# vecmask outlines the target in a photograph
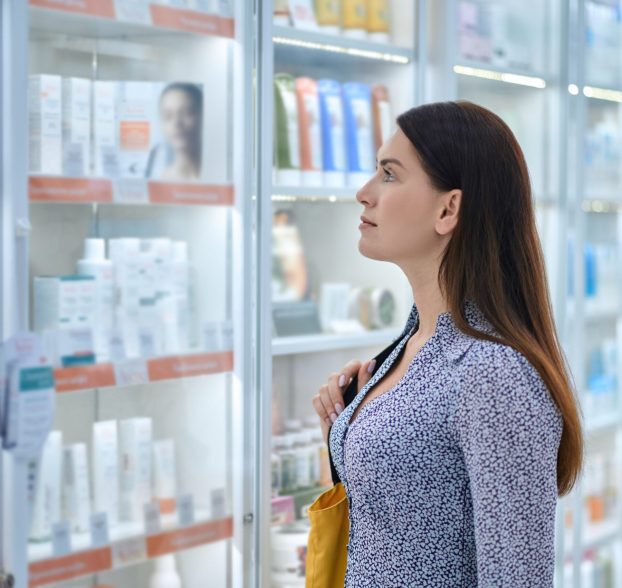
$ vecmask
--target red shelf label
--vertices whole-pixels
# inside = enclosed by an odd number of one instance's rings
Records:
[[[115,19],[115,13],[113,0],[30,0],[30,5],[37,7],[89,15]]]
[[[184,31],[202,34],[217,35],[227,37],[233,37],[234,33],[234,27],[232,19],[223,18],[216,15],[152,4],[150,8],[153,26],[171,28]]]
[[[224,519],[197,524],[185,528],[172,531],[166,531],[146,538],[147,544],[147,554],[149,558],[157,557],[182,550],[232,537],[233,533],[233,521],[232,516]]]
[[[229,185],[212,185],[204,184],[149,182],[149,199],[152,204],[176,204],[199,205],[232,205],[234,200],[234,193],[233,186]]]
[[[81,552],[57,558],[34,562],[29,565],[29,587],[33,588],[82,576],[101,572],[112,568],[112,555],[110,547]]]
[[[44,176],[29,176],[29,197],[31,201],[57,202],[98,203],[113,203],[113,198],[112,184],[110,180],[99,178],[75,178]]]
[[[233,351],[228,352],[195,354],[197,355],[166,357],[148,360],[148,372],[150,381],[156,381],[173,379],[191,376],[204,375],[232,371],[233,367]]]
[[[57,392],[68,392],[94,388],[114,386],[116,382],[113,364],[94,364],[96,365],[60,368],[54,369],[55,384]]]

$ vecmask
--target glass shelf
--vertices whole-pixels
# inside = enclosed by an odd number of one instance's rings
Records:
[[[145,3],[146,10],[138,10],[133,22],[124,17],[122,13],[115,9],[114,0],[84,0],[77,2],[58,0],[29,0],[30,8],[30,24],[34,30],[44,30],[72,35],[110,38],[143,36],[147,34],[153,34],[157,29],[161,32],[179,32],[185,34],[191,33],[229,38],[234,36],[234,19],[220,15],[151,3]]]
[[[175,183],[128,178],[115,180],[103,178],[48,176],[31,175],[29,179],[29,198],[31,202],[64,203],[136,204],[147,204],[232,206],[234,202],[234,186],[229,184]]]
[[[276,338],[272,340],[272,355],[278,356],[320,352],[342,349],[349,349],[380,346],[385,347],[399,336],[402,331],[401,329],[381,329],[381,330],[358,333],[338,335],[334,334],[325,334],[297,336]]]
[[[309,50],[315,51],[314,59],[332,60],[333,65],[338,58],[349,60],[361,60],[365,62],[377,62],[401,65],[407,65],[415,60],[415,54],[413,50],[395,45],[366,40],[350,38],[343,35],[337,35],[316,31],[297,29],[293,27],[275,26],[273,30],[273,41],[275,45],[275,60],[280,61],[309,61]]]
[[[52,557],[50,544],[30,544],[29,549],[29,564],[30,586],[35,587],[58,583],[139,563],[168,554],[175,553],[195,547],[225,540],[233,537],[233,518],[209,519],[206,512],[196,511],[196,523],[185,526],[180,526],[175,515],[162,516],[162,531],[149,535],[136,531],[136,525],[120,524],[112,533],[112,543],[103,546],[92,548],[90,534],[72,534],[71,541],[74,552],[58,557]]]

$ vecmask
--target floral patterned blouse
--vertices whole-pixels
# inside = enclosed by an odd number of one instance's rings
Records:
[[[540,375],[522,354],[506,345],[470,337],[457,329],[449,311],[438,316],[434,335],[425,342],[396,386],[365,404],[349,425],[354,409],[401,355],[409,338],[418,326],[418,310],[414,304],[398,345],[332,425],[329,434],[330,454],[349,499],[350,527],[345,588],[413,587],[432,588],[553,587],[557,490],[557,456],[562,430],[562,417]],[[479,330],[497,334],[474,301],[467,299],[463,307],[469,324]]]

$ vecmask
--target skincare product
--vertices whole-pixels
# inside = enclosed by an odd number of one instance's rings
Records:
[[[105,241],[101,239],[85,239],[84,258],[78,261],[76,267],[78,275],[91,276],[95,279],[96,292],[95,297],[95,305],[96,309],[94,322],[95,338],[95,348],[98,362],[107,361],[109,357],[109,341],[114,324],[115,292],[113,265],[111,261],[105,257]]]
[[[93,365],[96,361],[95,348],[92,329],[89,327],[64,327],[66,328],[50,329],[44,330],[42,335],[45,351],[54,366],[69,367],[81,365]]]
[[[122,521],[138,522],[142,519],[144,504],[151,501],[151,466],[152,444],[152,422],[150,418],[133,418],[119,422],[119,440],[121,465],[120,472],[120,513]]]
[[[315,7],[316,19],[320,29],[324,32],[336,34],[340,33],[340,28],[342,5],[342,0],[315,0]]]
[[[153,469],[153,499],[159,503],[160,507],[160,512],[164,514],[174,512],[175,508],[175,498],[177,494],[175,448],[174,440],[170,439],[154,441],[152,449]]]
[[[87,532],[89,528],[91,511],[89,481],[89,474],[86,445],[81,443],[64,447],[63,458],[63,489],[64,495],[65,517],[69,522],[73,531],[80,532]]]
[[[331,324],[335,321],[342,321],[348,319],[349,304],[348,300],[350,292],[350,285],[347,283],[324,283],[321,285],[320,306],[320,316],[323,330],[326,332],[331,332]]]
[[[120,174],[125,177],[144,178],[150,152],[155,142],[156,112],[157,101],[154,92],[155,84],[150,82],[127,81],[118,83],[118,138],[120,165]]]
[[[389,137],[394,128],[394,122],[392,118],[388,89],[383,85],[376,85],[372,87],[372,97],[374,128],[374,140],[376,152]]]
[[[313,7],[313,0],[289,0],[290,10],[290,15],[292,23],[296,28],[306,30],[317,30],[318,28],[314,10]]]
[[[39,461],[33,513],[31,523],[30,539],[37,541],[50,540],[52,525],[61,520],[61,488],[62,466],[62,431],[51,431],[45,441]]]
[[[190,270],[188,256],[188,244],[183,241],[174,241],[172,244],[172,265],[171,272],[173,284],[173,295],[176,307],[178,350],[185,351],[189,348],[190,338]]]
[[[336,80],[319,80],[317,86],[320,99],[320,107],[324,179],[326,187],[343,187],[345,183],[345,172],[346,168],[345,153],[343,106],[341,87]]]
[[[319,104],[317,89],[317,83],[312,78],[297,78],[296,87],[299,121],[301,168],[302,185],[313,186],[323,186],[322,161],[322,143]]]
[[[91,174],[91,130],[90,126],[91,120],[91,83],[89,79],[73,78],[62,78],[62,107],[63,115],[62,119],[63,139],[63,174],[69,176],[82,176]]]
[[[290,17],[289,0],[274,0],[273,13],[273,21],[275,25],[280,26],[290,26]]]
[[[150,579],[149,588],[181,588],[182,586],[181,580],[175,566],[175,556],[172,554],[167,554],[156,559],[154,572]]]
[[[379,42],[388,43],[390,30],[390,0],[368,0],[368,35],[370,39]]]
[[[67,276],[47,277],[35,276],[33,282],[34,314],[34,330],[40,332],[46,329],[85,327],[93,328],[96,305],[96,286],[94,278],[90,276],[71,275]]]
[[[117,425],[116,421],[110,421],[94,422],[93,429],[93,482],[94,512],[106,512],[110,526],[115,526],[119,519],[119,471]]]
[[[93,150],[94,170],[95,176],[114,177],[119,176],[119,159],[116,126],[117,128],[117,83],[113,81],[94,81],[93,86]]]
[[[29,77],[29,169],[30,173],[47,174],[62,174],[62,88],[61,77],[54,75],[34,75]]]
[[[364,39],[367,37],[368,20],[368,0],[342,0],[342,27],[345,35],[355,38]]]
[[[373,147],[371,100],[371,92],[368,85],[360,83],[347,83],[343,85],[344,105],[345,129],[348,160],[348,185],[352,188],[358,188],[369,180],[375,169],[375,159]]]
[[[300,154],[298,116],[298,110],[294,77],[288,74],[276,74],[274,78],[275,102],[275,145],[274,164],[275,168],[274,183],[278,185],[284,185],[295,186],[300,185]]]

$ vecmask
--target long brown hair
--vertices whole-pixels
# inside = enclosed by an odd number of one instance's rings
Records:
[[[536,226],[529,173],[523,153],[510,128],[494,113],[467,100],[427,104],[411,109],[398,117],[397,123],[416,149],[423,167],[435,188],[443,192],[458,188],[463,190],[458,223],[444,252],[439,271],[439,283],[457,327],[468,335],[509,345],[524,355],[537,370],[550,392],[563,417],[563,431],[557,459],[557,486],[560,497],[570,492],[582,470],[584,444],[578,403],[568,367],[555,329],[542,250]],[[463,302],[467,297],[474,300],[501,338],[473,329],[462,314]]]

